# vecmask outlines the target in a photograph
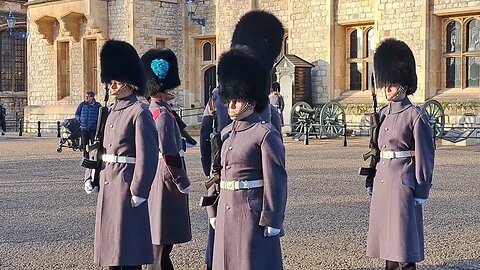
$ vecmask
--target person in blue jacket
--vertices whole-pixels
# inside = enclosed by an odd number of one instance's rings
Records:
[[[85,100],[78,105],[75,115],[75,117],[80,124],[81,130],[82,147],[85,159],[89,157],[86,147],[88,144],[93,143],[94,138],[97,124],[98,115],[101,104],[95,100],[94,96],[95,96],[94,92],[88,91],[85,96]]]

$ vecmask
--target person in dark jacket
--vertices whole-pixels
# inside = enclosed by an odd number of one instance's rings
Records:
[[[95,100],[94,96],[95,96],[94,92],[88,91],[85,96],[85,100],[79,104],[77,108],[75,113],[75,117],[80,124],[81,130],[81,134],[83,153],[85,158],[88,158],[90,156],[86,150],[86,146],[92,143],[94,139],[97,123],[98,115],[101,104]]]
[[[372,194],[367,242],[367,256],[378,258],[386,260],[386,269],[391,270],[395,269],[410,270],[416,269],[416,262],[424,261],[424,241],[423,206],[429,196],[433,176],[435,149],[433,131],[429,124],[427,116],[423,109],[412,104],[407,96],[413,94],[417,88],[417,80],[415,59],[411,50],[404,42],[393,39],[386,39],[377,48],[374,55],[374,64],[376,88],[384,92],[389,104],[380,110],[381,123],[378,138],[378,144],[380,148],[380,161],[377,165]]]
[[[6,128],[5,113],[5,107],[4,109],[2,105],[0,105],[0,125],[1,135],[5,135]]]

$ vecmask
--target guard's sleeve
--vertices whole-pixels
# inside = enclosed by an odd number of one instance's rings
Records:
[[[259,223],[260,226],[267,226],[280,229],[283,228],[284,215],[286,206],[287,194],[287,175],[285,167],[285,153],[284,146],[277,131],[269,131],[265,136],[261,144],[262,165],[264,185],[263,204],[262,210]]]
[[[156,127],[149,110],[143,109],[137,116],[134,121],[135,127],[135,152],[136,158],[135,167],[131,184],[130,189],[132,195],[147,199],[156,174],[158,162],[158,137]]]
[[[213,120],[214,122],[213,116],[209,115],[204,115],[202,119],[200,131],[200,148],[201,160],[203,171],[205,176],[210,176],[211,160],[211,152],[210,135],[213,130]]]
[[[279,133],[280,134],[282,134],[281,126],[282,126],[281,122],[281,118],[279,113],[277,109],[274,106],[270,105],[269,105],[271,113],[270,114],[270,122],[276,129]],[[281,137],[280,137],[281,139],[283,138]]]
[[[422,114],[417,120],[415,124],[414,123],[413,133],[415,144],[415,170],[416,186],[413,194],[415,198],[427,199],[429,195],[433,174],[435,150],[435,144],[433,136],[433,130],[428,123],[425,114]]]

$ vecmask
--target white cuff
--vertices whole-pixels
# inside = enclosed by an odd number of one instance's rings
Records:
[[[428,199],[414,198],[415,204],[416,205],[420,205],[424,204],[427,200]]]
[[[217,228],[216,227],[216,217],[212,217],[214,218],[209,218],[209,222],[213,229]]]
[[[146,199],[144,198],[132,195],[131,200],[132,207],[137,207],[142,204],[142,203],[146,201]]]
[[[267,226],[266,226],[264,230],[264,237],[269,237],[274,236],[279,234],[281,230],[280,229]]]

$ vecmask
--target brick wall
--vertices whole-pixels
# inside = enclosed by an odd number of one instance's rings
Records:
[[[129,39],[128,33],[129,28],[128,25],[130,17],[131,17],[128,6],[128,0],[116,0],[114,1],[108,1],[108,38],[113,39],[128,41]]]
[[[441,10],[458,8],[477,7],[477,9],[480,5],[480,1],[478,0],[433,0],[432,3],[432,8],[434,12],[437,11]]]
[[[336,9],[335,17],[338,22],[365,19],[373,19],[375,14],[375,0],[337,0],[335,2],[336,6],[335,11]]]

